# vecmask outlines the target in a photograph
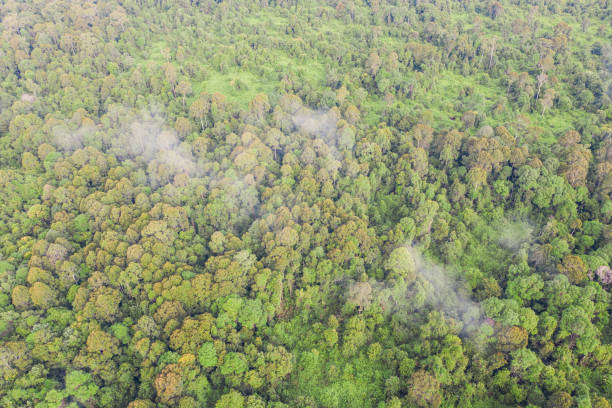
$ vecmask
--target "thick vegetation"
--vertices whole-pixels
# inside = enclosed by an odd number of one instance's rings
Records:
[[[478,0],[456,1],[384,0],[2,0],[0,8],[0,407],[358,408],[443,407],[610,407],[612,396],[612,325],[610,321],[612,277],[612,25],[609,0]]]

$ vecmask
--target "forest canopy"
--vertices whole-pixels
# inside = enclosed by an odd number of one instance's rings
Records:
[[[0,2],[0,406],[8,408],[204,408],[376,408],[449,407],[610,408],[612,401],[612,98],[612,18],[609,0],[449,0],[4,0]]]

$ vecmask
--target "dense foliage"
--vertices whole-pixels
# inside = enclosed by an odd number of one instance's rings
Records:
[[[610,407],[612,396],[612,325],[610,321],[612,276],[612,20],[609,0],[469,0],[465,1],[375,0],[2,0],[0,12],[0,407],[214,407],[218,408],[347,407]]]

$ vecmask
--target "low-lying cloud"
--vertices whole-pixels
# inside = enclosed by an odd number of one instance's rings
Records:
[[[353,303],[357,304],[360,310],[366,309],[371,303],[380,306],[386,314],[399,315],[399,319],[411,319],[410,315],[430,308],[443,312],[445,316],[463,323],[463,333],[470,333],[479,327],[482,320],[481,305],[470,298],[469,291],[457,276],[447,268],[424,258],[415,248],[409,248],[416,266],[416,278],[413,282],[402,279],[394,279],[382,282],[371,279],[367,282],[351,282],[348,287],[347,298]]]
[[[508,250],[515,251],[519,249],[523,244],[531,241],[534,228],[528,223],[524,221],[512,221],[506,220],[495,230],[497,241],[501,246]]]

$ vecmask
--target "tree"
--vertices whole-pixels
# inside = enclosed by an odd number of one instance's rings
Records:
[[[536,101],[539,97],[539,96],[542,85],[544,85],[548,79],[548,77],[546,73],[545,72],[541,72],[537,77],[538,89],[537,87],[536,97]]]
[[[215,348],[213,342],[205,342],[200,348],[198,352],[198,360],[201,366],[205,368],[213,367],[217,365],[217,357]]]
[[[191,133],[192,129],[192,124],[187,118],[183,117],[179,117],[176,121],[174,126],[176,131],[180,136],[184,138],[186,136]],[[171,159],[168,161],[172,162],[172,156],[168,155],[168,157]]]
[[[589,164],[592,157],[592,153],[582,145],[578,144],[574,144],[566,150],[564,163],[560,170],[561,174],[563,174],[569,183],[574,187],[584,186],[586,182],[586,176],[587,178]]]
[[[246,328],[252,329],[256,327],[265,325],[265,323],[262,319],[264,318],[263,308],[262,303],[260,299],[247,299],[244,303],[238,315],[238,320],[241,325]]]
[[[54,290],[44,283],[40,282],[35,282],[29,289],[29,296],[33,305],[39,308],[43,309],[47,309],[57,301],[57,295]]]
[[[440,386],[436,378],[426,371],[422,370],[418,370],[409,378],[409,385],[408,396],[417,406],[424,407],[431,407],[436,408],[441,405]]]
[[[258,122],[262,121],[264,119],[264,115],[270,110],[270,104],[268,98],[265,94],[258,94],[250,101],[249,106],[250,113],[253,115],[255,121]]]
[[[276,160],[277,156],[277,152],[284,143],[285,137],[283,133],[279,129],[273,128],[266,133],[264,141],[274,152],[274,159]]]
[[[555,93],[554,89],[550,88],[546,90],[546,91],[543,98],[539,101],[542,107],[542,116],[544,116],[545,112],[553,106],[554,101]]]
[[[182,100],[183,108],[185,108],[185,100],[186,96],[191,94],[192,92],[192,87],[190,82],[184,79],[181,79],[177,84],[175,88],[175,91],[179,93],[182,97]]]
[[[559,408],[571,408],[573,401],[571,395],[566,392],[562,391],[557,391],[549,397],[547,403],[547,407],[554,408],[552,407]]]
[[[238,392],[232,389],[231,391],[221,396],[215,405],[216,408],[243,408],[244,404],[244,397]]]
[[[177,84],[178,76],[177,71],[174,65],[168,62],[163,66],[166,83],[167,82],[168,83],[172,90],[173,95],[175,95],[175,91],[176,91],[175,85]]]
[[[538,384],[539,382],[540,374],[544,365],[542,362],[534,352],[525,348],[521,348],[511,353],[512,357],[511,368],[511,372],[523,380]]]
[[[494,67],[494,58],[496,50],[497,44],[497,37],[491,37],[489,38],[485,38],[482,45],[482,50],[483,54],[488,54],[488,60],[487,69],[490,70]],[[490,9],[495,18],[503,12],[503,8],[497,6],[494,2],[492,8]]]
[[[416,265],[409,248],[402,246],[393,250],[385,263],[385,267],[390,273],[392,277],[403,278],[408,282],[413,281],[416,277]]]
[[[374,52],[371,52],[366,62],[366,67],[373,78],[376,76],[379,70],[382,63],[382,62],[377,52],[373,51]]]
[[[360,113],[359,109],[355,106],[354,105],[350,105],[346,108],[344,116],[351,125],[355,125],[359,122],[360,118]]]
[[[355,355],[360,347],[361,347],[366,343],[367,339],[365,321],[361,315],[356,316],[352,316],[346,323],[343,335],[342,353],[345,357],[349,357]]]
[[[558,272],[567,276],[571,283],[579,283],[583,281],[586,277],[587,267],[583,260],[579,256],[573,255],[566,255],[563,259],[562,263],[557,265]]]
[[[75,370],[66,374],[65,381],[67,393],[79,402],[83,404],[89,404],[91,401],[98,392],[99,388],[92,380],[91,374],[79,370]]]
[[[22,285],[18,285],[13,288],[12,295],[12,302],[15,307],[19,310],[25,309],[29,307],[31,301],[30,294],[28,288]]]
[[[370,305],[372,301],[372,289],[371,285],[367,282],[355,282],[349,289],[349,293],[348,298],[350,302],[356,304],[359,308],[359,312],[363,311],[366,307]]]
[[[608,285],[612,284],[612,269],[605,265],[601,265],[603,266],[598,267],[596,271],[596,274],[601,285]]]
[[[499,331],[497,335],[498,339],[498,349],[502,351],[511,351],[523,348],[527,346],[528,339],[528,335],[527,330],[521,327],[517,326],[503,326]]]
[[[496,19],[501,16],[503,15],[503,11],[504,11],[503,7],[499,2],[495,1],[489,5],[488,10],[488,14],[492,19]]]
[[[248,370],[248,364],[246,359],[243,354],[234,352],[230,352],[225,355],[223,363],[220,368],[220,372],[225,376],[238,375],[242,374]]]
[[[421,148],[425,150],[428,150],[431,143],[433,139],[433,130],[430,126],[421,124],[417,124],[411,131],[414,139],[415,145],[417,148]]]
[[[155,379],[154,383],[158,398],[160,402],[167,404],[177,400],[182,395],[183,389],[183,381],[180,366],[176,364],[168,364]]]
[[[210,110],[210,104],[207,99],[200,97],[193,102],[190,106],[189,111],[190,116],[195,119],[199,121],[201,129],[203,130],[207,124],[207,117]]]

